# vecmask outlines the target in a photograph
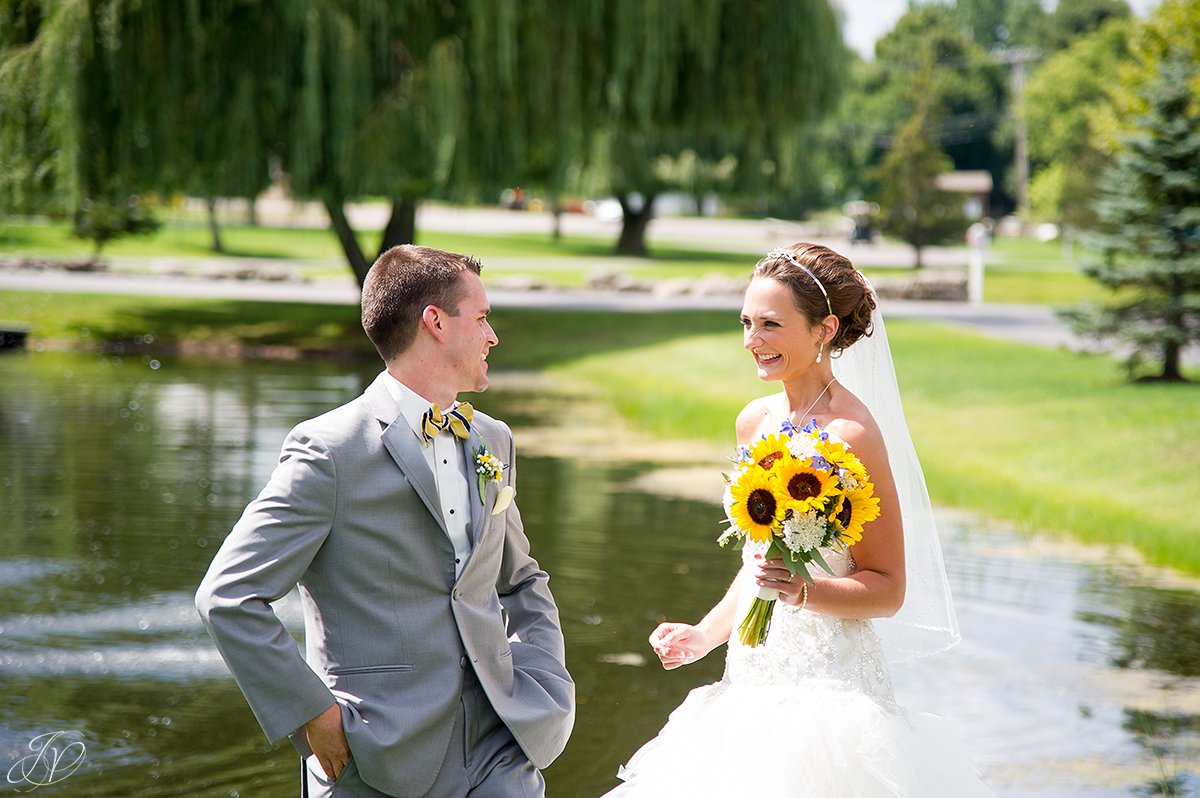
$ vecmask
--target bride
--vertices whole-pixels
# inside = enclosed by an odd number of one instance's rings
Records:
[[[657,737],[641,748],[618,774],[623,781],[609,796],[716,796],[763,795],[814,798],[912,798],[993,796],[936,716],[908,714],[894,699],[887,663],[931,654],[957,643],[958,632],[925,485],[902,414],[887,339],[871,286],[846,258],[823,246],[801,243],[771,252],[755,266],[741,312],[745,348],[753,355],[760,379],[781,382],[784,391],[750,402],[735,421],[738,444],[745,447],[765,435],[814,423],[850,446],[874,481],[880,513],[852,549],[820,551],[834,575],[812,568],[813,582],[792,576],[781,559],[764,559],[765,546],[747,542],[742,551],[743,567],[722,600],[698,624],[663,623],[650,635],[650,644],[668,671],[693,662],[728,643],[725,674],[719,682],[693,690]],[[743,645],[734,631],[761,587],[774,589],[779,595],[767,639],[756,648]],[[731,496],[727,489],[724,506],[732,518]]]

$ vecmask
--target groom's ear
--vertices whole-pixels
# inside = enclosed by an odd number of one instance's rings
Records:
[[[426,306],[422,312],[420,322],[421,327],[431,334],[434,338],[440,342],[444,342],[446,333],[444,322],[446,314],[441,308],[431,304]]]

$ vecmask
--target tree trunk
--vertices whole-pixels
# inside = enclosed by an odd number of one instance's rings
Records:
[[[1177,342],[1165,342],[1163,350],[1163,365],[1162,374],[1160,378],[1163,381],[1179,382],[1185,380],[1181,370],[1181,348]]]
[[[616,254],[643,257],[648,257],[648,252],[645,241],[646,230],[652,217],[655,194],[647,194],[640,209],[635,211],[630,204],[627,195],[622,195],[619,199],[623,213],[623,225],[616,249]]]
[[[224,254],[225,252],[221,239],[219,226],[216,215],[216,201],[215,197],[210,196],[206,198],[209,225],[212,239],[212,248],[214,252]]]
[[[354,232],[345,216],[343,198],[328,196],[322,200],[331,221],[331,225],[338,238],[349,265],[361,289],[371,264],[367,262]]]
[[[1171,299],[1166,321],[1168,328],[1173,331],[1186,331],[1184,304],[1183,299],[1186,294],[1186,288],[1182,279],[1177,276],[1170,280],[1169,290]],[[1163,367],[1160,379],[1164,381],[1180,382],[1185,380],[1181,367],[1181,362],[1183,347],[1178,341],[1167,340],[1163,342]]]
[[[923,268],[923,246],[919,245],[913,245],[915,257],[915,269],[919,270]]]
[[[561,200],[558,196],[552,200],[551,207],[551,211],[553,219],[552,236],[552,240],[557,243],[561,240],[561,223],[563,212],[563,208]]]
[[[415,216],[419,201],[414,198],[398,198],[393,200],[391,215],[384,229],[382,238],[378,253],[380,255],[395,246],[415,243]]]

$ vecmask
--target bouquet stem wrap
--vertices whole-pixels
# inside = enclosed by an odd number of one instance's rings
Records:
[[[770,626],[772,616],[779,593],[774,588],[760,587],[756,596],[753,600],[747,613],[739,627],[739,639],[742,644],[751,647],[755,647],[765,642]]]

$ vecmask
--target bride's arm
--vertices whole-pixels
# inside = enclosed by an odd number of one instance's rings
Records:
[[[731,634],[737,600],[737,585],[736,579],[720,602],[711,609],[699,623],[695,625],[667,622],[659,625],[650,636],[649,641],[653,649],[660,659],[665,669],[670,670],[700,659],[719,646],[727,642]]]
[[[872,420],[866,424],[839,418],[829,426],[829,431],[848,443],[864,465],[875,486],[875,495],[880,499],[880,516],[865,526],[861,541],[851,548],[858,571],[845,577],[829,577],[817,567],[810,568],[815,581],[808,586],[806,608],[832,616],[844,618],[889,617],[897,613],[905,600],[905,561],[902,522],[900,516],[898,496],[881,435]],[[798,606],[804,601],[802,580],[798,577],[788,583],[789,574],[780,560],[773,560],[756,574],[757,585],[779,589],[781,601]]]
[[[738,597],[738,586],[736,578],[721,600],[695,625],[668,622],[659,625],[650,636],[649,642],[665,668],[669,670],[698,660],[720,645],[727,643],[732,632]],[[736,434],[739,444],[744,444],[756,437],[766,415],[766,399],[756,399],[748,404],[739,414],[735,424]]]

